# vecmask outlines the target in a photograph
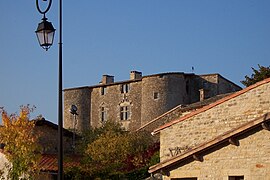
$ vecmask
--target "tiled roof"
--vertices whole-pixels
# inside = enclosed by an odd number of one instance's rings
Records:
[[[35,122],[35,126],[47,126],[52,128],[53,129],[58,130],[58,125],[53,123],[49,121],[44,119],[45,118],[33,120]],[[73,137],[73,132],[64,128],[63,129],[63,135],[69,137]],[[77,138],[81,137],[77,134],[75,134]]]
[[[137,131],[143,130],[144,129],[153,124],[158,122],[160,127],[163,124],[167,123],[165,122],[159,122],[160,121],[163,117],[164,117],[180,109],[180,110],[179,114],[187,112],[195,111],[197,109],[202,108],[202,107],[210,104],[215,102],[220,99],[233,93],[228,93],[226,94],[221,94],[204,100],[187,105],[179,105],[168,111],[159,116],[145,124],[136,130]],[[171,120],[173,120],[172,118]]]
[[[218,145],[229,141],[231,140],[231,143],[233,143],[232,141],[241,135],[248,132],[253,129],[260,126],[260,125],[268,130],[270,130],[269,124],[270,118],[270,113],[267,113],[263,116],[255,119],[247,123],[229,131],[228,131],[221,135],[205,143],[199,145],[190,150],[183,153],[173,158],[164,161],[149,168],[149,173],[153,173],[162,171],[167,169],[171,166],[175,165],[175,164],[186,160],[187,159],[192,157],[194,160],[196,157],[200,157],[199,154]]]
[[[39,167],[41,168],[41,171],[52,172],[57,172],[58,170],[58,165],[57,154],[42,154],[42,155],[41,159],[39,163]],[[80,157],[75,155],[73,156],[65,157],[64,160],[63,164],[64,168],[72,167],[77,166],[80,164]]]
[[[177,123],[187,119],[196,115],[204,112],[214,107],[227,101],[245,93],[253,89],[262,85],[270,82],[270,78],[268,78],[266,79],[261,81],[248,87],[244,89],[234,93],[219,100],[214,103],[210,104],[199,109],[184,116],[178,119],[168,123],[156,129],[152,132],[152,134],[156,134],[160,132],[160,131]]]

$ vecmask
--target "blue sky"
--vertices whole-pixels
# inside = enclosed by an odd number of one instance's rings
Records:
[[[98,84],[103,74],[114,75],[116,81],[129,79],[129,71],[134,70],[141,71],[145,75],[167,72],[185,72],[190,73],[193,65],[196,74],[219,73],[239,85],[244,76],[252,74],[251,67],[255,67],[259,64],[266,66],[270,66],[270,0],[264,0],[83,0],[79,1],[63,1],[63,52],[64,88],[92,85]],[[36,9],[35,1],[10,0],[0,0],[0,83],[0,107],[4,106],[9,113],[19,112],[19,105],[31,104],[37,107],[31,118],[41,114],[47,119],[53,122],[57,122],[58,64],[58,32],[57,30],[54,45],[47,52],[40,48],[34,32],[42,17]],[[58,1],[54,0],[51,9],[47,14],[48,20],[52,22],[54,27],[58,30]]]

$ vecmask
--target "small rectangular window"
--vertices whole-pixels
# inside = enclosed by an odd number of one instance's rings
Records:
[[[121,93],[128,93],[130,89],[129,84],[122,84],[121,87]]]
[[[159,93],[158,92],[154,92],[153,97],[155,98],[153,99],[158,99],[159,97]]]
[[[101,95],[105,95],[107,90],[106,87],[101,87]]]
[[[130,110],[129,106],[124,106],[120,107],[120,119],[123,120],[128,120],[130,117]]]
[[[229,176],[228,180],[244,180],[244,176]]]

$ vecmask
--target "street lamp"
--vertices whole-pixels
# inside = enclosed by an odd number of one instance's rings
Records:
[[[47,19],[44,13],[44,16],[41,23],[40,22],[36,31],[35,30],[40,46],[43,48],[47,51],[51,46],[53,43],[54,36],[55,32],[55,30],[51,22],[48,22]]]
[[[62,88],[63,90],[62,81],[62,29],[62,0],[59,0],[59,53],[59,75],[58,96],[58,180],[62,180],[63,178],[63,107]],[[36,6],[39,13],[43,14],[42,22],[40,23],[39,24],[37,30],[35,31],[37,35],[38,40],[41,47],[45,49],[46,51],[50,48],[53,43],[53,41],[55,30],[53,26],[50,22],[48,22],[46,17],[45,15],[49,10],[51,6],[52,2],[52,0],[42,0],[43,2],[47,2],[48,4],[46,9],[45,10],[41,10],[39,6],[39,0],[36,0]]]
[[[53,43],[54,36],[55,32],[55,30],[51,22],[48,22],[46,17],[45,14],[47,13],[51,6],[52,0],[50,0],[47,8],[43,11],[40,9],[39,5],[38,0],[36,0],[36,4],[38,11],[42,14],[43,14],[42,22],[38,24],[37,30],[35,31],[40,45],[43,48],[47,51]],[[42,1],[46,1],[48,0],[44,0]]]

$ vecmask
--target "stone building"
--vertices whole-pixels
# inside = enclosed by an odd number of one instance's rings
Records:
[[[141,72],[131,71],[129,81],[114,82],[114,76],[103,75],[102,80],[98,85],[65,89],[64,92],[64,127],[68,129],[72,129],[75,127],[79,132],[90,127],[90,126],[95,127],[101,126],[103,122],[110,120],[119,122],[128,130],[134,131],[155,118],[179,105],[186,105],[221,94],[238,91],[242,88],[218,74],[196,75],[177,72],[169,73],[162,73],[153,75],[143,76]],[[76,121],[76,123],[73,115],[69,112],[71,105],[76,105],[78,108],[78,115]]]
[[[269,142],[270,138],[270,77],[249,87],[218,100],[214,103],[210,104],[166,124],[154,130],[152,134],[159,135],[160,139],[160,163],[150,167],[149,172],[153,174],[162,174],[164,180],[203,180],[207,179],[236,180],[251,180],[255,179],[266,180],[270,179],[270,146]]]

